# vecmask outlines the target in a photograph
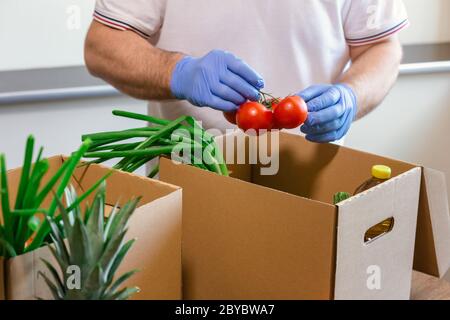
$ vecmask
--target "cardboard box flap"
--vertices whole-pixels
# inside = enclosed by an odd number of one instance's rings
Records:
[[[240,299],[243,295],[248,299],[266,299],[270,297],[274,299],[329,299],[333,294],[336,210],[335,206],[313,201],[238,179],[228,178],[187,165],[178,165],[167,159],[160,159],[160,177],[165,181],[181,186],[183,190],[183,290],[185,299]]]
[[[415,168],[378,186],[339,204],[338,218],[336,270],[335,295],[335,300],[360,299],[396,299],[400,297],[409,298],[411,283],[414,239],[415,235],[420,181],[420,168]],[[364,236],[367,230],[381,222],[392,217],[394,218],[394,226],[391,231],[366,244]]]
[[[145,178],[129,173],[114,171],[113,175],[107,180],[107,202],[114,204],[129,201],[131,198],[141,196],[142,199],[130,221],[126,239],[137,238],[136,242],[121,265],[116,276],[134,269],[139,269],[138,273],[128,280],[124,285],[137,285],[142,291],[134,295],[131,299],[167,299],[172,300],[181,298],[181,230],[182,208],[181,204],[182,192],[181,188],[155,180]],[[53,261],[50,250],[45,246],[34,251],[6,260],[0,258],[0,299],[19,300],[40,298],[51,299],[51,294],[43,278],[38,275],[39,271],[49,273],[40,259],[44,258]],[[78,167],[71,179],[71,183],[78,192],[85,191],[112,169],[95,164],[90,166]],[[44,183],[50,179],[67,158],[62,156],[56,156],[48,159],[51,167],[44,178]],[[12,190],[16,191],[20,178],[21,168],[8,171],[8,178]],[[17,196],[14,192],[11,201]],[[47,200],[47,205],[51,198],[51,194]]]
[[[303,137],[282,132],[280,136],[279,172],[276,177],[259,175],[260,163],[254,166],[251,174],[243,170],[242,166],[229,166],[239,176],[249,176],[254,182],[268,187],[328,203],[332,202],[333,194],[339,191],[353,192],[357,186],[370,177],[371,167],[376,164],[383,164],[391,167],[394,178],[414,168],[420,168],[422,166],[343,147],[326,144],[317,144],[306,141]],[[450,266],[450,217],[446,189],[446,183],[444,174],[428,168],[423,168],[415,244],[414,269],[433,276],[444,277]],[[235,132],[217,139],[227,147],[225,151],[226,156],[230,148],[226,144],[228,138],[234,138],[238,147],[248,149],[250,142],[248,136],[245,140],[240,132]],[[260,139],[267,139],[263,135]]]
[[[422,181],[419,208],[417,233],[415,246],[414,269],[430,275],[442,278],[446,273],[450,267],[450,217],[447,194],[447,189],[445,175],[438,171],[427,168],[423,168]]]
[[[372,154],[330,144],[318,144],[309,142],[301,136],[283,132],[279,134],[279,144],[275,146],[274,151],[279,150],[279,154],[274,154],[271,165],[279,168],[275,175],[263,175],[261,169],[268,167],[258,162],[252,167],[251,180],[257,184],[283,191],[303,197],[331,204],[335,193],[341,191],[353,192],[360,184],[370,178],[372,166],[378,164],[388,165],[392,168],[393,178],[417,167],[416,165]],[[242,147],[246,152],[248,157],[250,148],[266,155],[266,146],[273,146],[278,139],[275,133],[258,137],[241,137],[245,134],[238,132],[234,132],[216,140],[220,144],[225,145],[224,153],[228,160],[236,159]],[[229,165],[234,177],[236,173],[242,176],[249,173],[243,172],[242,165]],[[236,150],[229,159],[230,148],[229,144],[234,145]],[[278,162],[277,167],[273,162]]]

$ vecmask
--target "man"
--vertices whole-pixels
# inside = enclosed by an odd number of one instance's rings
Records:
[[[86,40],[85,57],[87,66],[91,73],[104,79],[123,92],[134,97],[151,101],[148,111],[154,115],[171,119],[187,114],[196,117],[207,128],[218,128],[223,130],[232,126],[224,118],[221,112],[235,109],[246,100],[257,100],[261,88],[279,97],[297,92],[308,103],[309,117],[301,129],[308,140],[315,142],[332,142],[344,137],[354,120],[361,118],[380,104],[396,80],[402,52],[396,33],[409,24],[402,0],[185,0],[97,0],[94,19]]]

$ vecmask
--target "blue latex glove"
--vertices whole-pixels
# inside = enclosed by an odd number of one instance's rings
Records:
[[[357,112],[357,102],[356,95],[350,87],[344,84],[338,84],[334,85],[319,85],[311,86],[298,94],[307,102],[309,115],[307,120],[301,128],[301,132],[306,133],[306,139],[313,142],[322,143],[332,142],[339,140],[345,136],[349,130],[352,123],[355,119]]]
[[[228,52],[215,49],[202,58],[185,57],[178,62],[174,70],[171,81],[171,89],[174,96],[179,99],[185,99],[197,106],[201,107],[205,106],[222,111],[232,111],[236,109],[247,100],[257,101],[259,98],[259,90],[264,87],[264,82],[261,76],[249,67],[245,62]]]

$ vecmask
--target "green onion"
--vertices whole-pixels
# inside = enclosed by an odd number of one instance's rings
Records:
[[[9,201],[9,195],[7,175],[6,162],[3,153],[0,157],[1,184],[1,205],[3,214],[5,242],[12,244],[14,239],[13,230],[13,218],[11,212]]]
[[[152,170],[148,176],[149,178],[153,178],[158,174],[159,170],[159,165],[156,165]]]
[[[156,132],[150,131],[128,131],[126,132],[119,132],[101,133],[86,135],[85,134],[83,142],[84,141],[88,139],[95,141],[109,139],[128,139],[138,137],[151,137],[156,135]]]
[[[153,117],[151,116],[134,113],[125,111],[117,110],[112,111],[113,115],[129,118],[139,120],[147,121],[151,123],[158,124],[164,126],[169,125],[170,121]]]
[[[171,153],[175,146],[163,146],[161,147],[151,147],[146,149],[140,150],[121,151],[103,152],[89,152],[84,155],[85,158],[107,158],[111,159],[112,158],[123,157],[146,156],[155,156],[163,154]]]
[[[190,164],[202,169],[211,171],[225,176],[229,174],[221,152],[215,142],[214,137],[206,132],[193,117],[184,116],[172,121],[126,111],[114,110],[112,115],[148,122],[154,125],[148,129],[139,128],[117,131],[95,133],[82,136],[82,140],[89,139],[95,141],[84,156],[93,160],[88,163],[99,163],[114,159],[120,159],[113,168],[129,172],[134,172],[150,161],[157,157],[170,154],[177,150],[185,152],[189,149],[190,155],[185,154],[181,156],[190,158]],[[149,176],[155,176],[159,169],[157,165]],[[130,139],[144,139],[139,142],[125,142]],[[197,157],[197,152],[201,153],[202,159]]]
[[[90,139],[86,139],[82,144],[80,148],[74,153],[71,156],[67,161],[68,163],[67,168],[62,176],[61,182],[57,189],[54,197],[52,201],[48,210],[48,216],[53,217],[58,206],[58,203],[63,195],[65,190],[69,184],[73,174],[79,162],[83,156],[89,148],[92,143]],[[34,250],[40,247],[43,243],[45,238],[50,232],[50,227],[47,218],[41,228],[40,228],[31,244],[27,247],[26,252]]]
[[[42,246],[50,231],[47,219],[41,220],[38,215],[54,216],[60,199],[71,180],[73,174],[85,152],[91,148],[92,143],[89,139],[85,140],[80,149],[65,161],[53,175],[47,178],[48,182],[43,184],[44,178],[48,175],[50,167],[48,159],[42,159],[43,150],[41,147],[37,156],[33,161],[34,138],[30,136],[27,140],[23,164],[16,194],[16,200],[12,208],[8,199],[11,193],[9,189],[5,156],[0,154],[0,195],[2,214],[0,221],[0,256],[7,258],[29,252]],[[81,196],[73,206],[87,198],[109,175],[107,175],[98,182]],[[53,195],[52,202],[48,208],[42,208],[43,201]],[[30,245],[26,246],[32,234],[36,235]],[[72,206],[67,209],[72,211]]]

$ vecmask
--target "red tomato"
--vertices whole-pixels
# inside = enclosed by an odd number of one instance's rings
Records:
[[[307,106],[304,100],[298,96],[291,96],[282,100],[277,106],[274,110],[273,118],[275,127],[279,128],[292,129],[296,128],[303,124],[306,121],[308,114]]]
[[[236,121],[237,111],[232,111],[230,112],[223,112],[224,116],[228,122],[229,122],[235,125],[238,123]]]
[[[272,99],[270,102],[270,106],[272,110],[273,114],[281,101],[281,99]],[[281,127],[278,127],[276,123],[275,124],[273,119],[272,128],[272,129],[276,129],[280,130],[284,128]]]
[[[238,127],[244,131],[252,129],[256,131],[259,135],[260,130],[271,130],[272,128],[273,113],[272,110],[259,103],[255,102],[247,102],[240,106],[238,110],[236,119]]]

